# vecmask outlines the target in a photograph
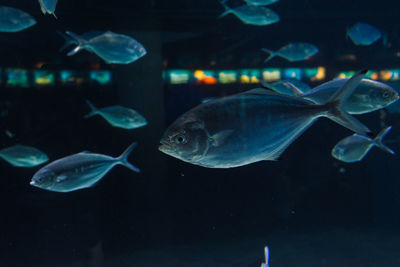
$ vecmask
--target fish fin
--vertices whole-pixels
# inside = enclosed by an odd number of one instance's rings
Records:
[[[62,174],[56,177],[56,182],[61,182],[67,179],[68,176],[66,174]]]
[[[269,49],[264,48],[260,49],[264,52],[269,53],[270,55],[266,60],[265,58],[264,63],[268,62],[269,61],[277,55],[277,53]]]
[[[72,39],[76,40],[77,44],[77,45],[73,50],[68,53],[67,52],[67,56],[71,56],[76,54],[77,53],[82,49],[83,49],[86,43],[86,41],[78,35],[77,34],[70,31],[66,31],[66,34],[70,36]]]
[[[58,34],[65,39],[65,43],[59,50],[60,52],[65,50],[68,47],[73,44],[78,44],[78,41],[75,39],[64,33],[60,31],[57,31],[57,35]]]
[[[370,131],[367,127],[354,117],[344,111],[342,107],[343,105],[354,91],[360,82],[367,72],[367,70],[364,70],[357,73],[344,84],[341,88],[336,91],[326,103],[322,104],[322,106],[326,106],[328,112],[322,115],[325,116],[350,130],[362,135],[367,135]]]
[[[249,90],[242,93],[240,94],[246,94],[263,95],[275,95],[280,94],[274,91],[269,90],[265,88],[255,88],[253,89]]]
[[[290,87],[290,90],[289,90],[292,96],[301,96],[305,93],[303,91],[290,82],[288,81],[284,81],[283,83],[289,87],[288,90]]]
[[[55,19],[59,19],[58,18],[55,13],[52,13],[52,14]]]
[[[379,133],[374,140],[375,145],[385,151],[389,153],[394,155],[396,154],[395,151],[394,151],[382,143],[383,139],[389,132],[392,128],[392,126],[390,126],[385,128],[380,132]]]
[[[139,173],[140,171],[140,169],[139,169],[129,162],[128,163],[128,158],[130,154],[137,145],[137,144],[138,143],[134,142],[117,158],[117,161],[124,166],[133,171]]]
[[[44,0],[39,0],[40,8],[42,13],[45,15],[47,12],[44,6],[43,1]]]
[[[219,16],[217,17],[220,18],[221,18],[231,13],[232,13],[232,9],[226,4],[227,0],[220,0],[220,2],[223,6],[225,8],[225,12],[224,12]]]
[[[99,114],[99,109],[98,109],[88,100],[86,100],[86,104],[87,103],[91,110],[92,111],[88,114],[84,116],[84,118],[88,118],[93,116]]]
[[[227,138],[232,134],[234,130],[224,130],[222,131],[217,133],[210,137],[211,145],[216,147],[219,146],[224,143]]]
[[[271,83],[264,81],[260,81],[261,85],[266,88],[274,91],[277,92],[277,91],[274,85]]]

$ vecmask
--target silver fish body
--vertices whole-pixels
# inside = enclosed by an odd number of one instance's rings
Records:
[[[48,161],[49,159],[47,155],[38,149],[33,147],[21,145],[16,145],[0,150],[0,157],[2,158],[12,165],[16,167],[34,167],[42,164]]]
[[[108,171],[116,165],[120,164],[136,172],[140,172],[140,170],[128,162],[127,158],[136,145],[136,143],[134,143],[124,151],[121,156],[116,158],[105,155],[92,153],[86,151],[68,156],[52,162],[45,166],[35,173],[30,183],[33,186],[47,190],[57,192],[69,192],[85,188],[91,187],[107,174]]]
[[[143,45],[133,38],[129,36],[108,31],[96,36],[92,39],[86,40],[78,35],[67,30],[66,34],[73,38],[77,41],[78,45],[75,49],[67,54],[69,56],[73,55],[80,51],[81,49],[85,49],[89,51],[94,53],[103,59],[106,63],[111,64],[128,64],[133,62],[137,60],[147,54],[147,52]]]
[[[260,26],[264,26],[276,23],[280,21],[279,15],[272,10],[266,7],[258,6],[245,5],[233,8],[229,8],[224,4],[226,10],[220,17],[224,16],[231,13],[240,19],[243,23],[253,25]]]
[[[363,23],[359,22],[354,25],[347,30],[347,34],[353,42],[354,44],[359,45],[363,45],[367,46],[372,44],[378,40],[382,37],[382,34],[380,30],[374,26],[366,23]]]
[[[344,114],[332,105],[338,105],[339,97],[344,94],[347,98],[349,90],[353,90],[361,78],[359,76],[353,79],[336,95],[332,101],[322,105],[317,105],[301,98],[282,95],[263,89],[254,89],[247,92],[203,103],[189,111],[176,120],[164,133],[159,150],[167,154],[187,162],[209,168],[228,168],[240,166],[263,160],[276,160],[292,142],[304,132],[318,117],[326,116],[351,129],[364,133],[368,130],[364,125]],[[340,114],[345,117],[339,118],[334,114]]]
[[[382,140],[392,128],[391,125],[380,132],[374,140],[370,138],[359,134],[354,134],[343,139],[336,144],[331,153],[333,157],[341,161],[349,163],[361,161],[367,154],[371,150],[373,146],[376,146],[387,152],[391,154],[395,154],[395,152],[388,147],[382,143]]]
[[[270,60],[276,56],[279,56],[284,58],[291,62],[302,61],[310,58],[319,52],[319,48],[314,45],[310,43],[300,42],[296,42],[298,43],[290,43],[282,47],[277,51],[274,51],[264,48],[261,50],[263,51],[270,54],[270,56],[264,61],[266,62]]]
[[[21,10],[15,8],[4,6],[0,6],[0,32],[17,32],[28,28],[36,24],[36,21],[32,16],[25,12]]]
[[[247,5],[260,6],[265,6],[273,4],[279,1],[280,0],[245,0],[245,1]]]
[[[85,116],[86,119],[95,115],[99,115],[103,117],[108,123],[114,127],[117,127],[125,129],[135,129],[147,125],[147,120],[141,115],[136,111],[132,109],[117,105],[107,107],[98,109],[91,102],[87,100],[87,104],[91,107],[92,112]]]

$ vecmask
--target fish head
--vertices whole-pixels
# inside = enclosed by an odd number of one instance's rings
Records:
[[[34,175],[31,180],[30,185],[40,188],[45,189],[51,189],[56,182],[57,176],[54,172],[46,168],[42,168],[36,173]]]
[[[210,145],[209,144],[209,137],[202,121],[189,119],[184,115],[173,123],[166,131],[160,141],[161,144],[158,149],[164,153],[184,161],[186,162],[195,163],[201,160],[206,154]]]
[[[399,95],[398,92],[388,85],[383,83],[379,83],[380,87],[376,87],[380,89],[376,90],[375,95],[370,97],[372,98],[375,103],[374,102],[374,106],[381,108],[383,108],[395,102],[399,99]]]
[[[147,121],[145,117],[144,117],[138,113],[136,113],[135,116],[129,117],[127,118],[128,122],[129,123],[135,125],[136,128],[141,127],[147,125]]]
[[[346,148],[342,146],[338,145],[336,145],[332,150],[331,155],[335,158],[339,160],[343,160],[345,158],[346,154]]]

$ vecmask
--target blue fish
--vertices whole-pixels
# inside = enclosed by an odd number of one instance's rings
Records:
[[[365,23],[358,22],[350,28],[347,29],[347,34],[351,39],[355,45],[363,45],[367,46],[372,44],[378,40],[382,37],[382,34],[380,30],[374,26],[369,24]]]
[[[279,1],[280,0],[243,0],[245,1],[247,5],[260,6],[265,6],[273,4]]]
[[[254,89],[243,93],[214,100],[201,104],[182,115],[167,129],[160,141],[159,150],[183,161],[209,168],[228,168],[240,166],[264,160],[277,160],[286,149],[293,142],[320,117],[326,117],[357,133],[366,135],[369,129],[353,117],[343,111],[342,106],[367,72],[363,71],[353,77],[324,104],[317,104],[299,97],[292,97],[280,94],[264,89]]]
[[[225,7],[226,11],[218,17],[220,18],[225,16],[231,13],[240,19],[243,23],[253,25],[259,26],[263,26],[272,24],[276,23],[280,21],[279,15],[270,9],[265,7],[259,6],[255,6],[243,5],[238,7],[232,8],[228,7],[224,1],[220,3]]]
[[[284,58],[291,62],[302,61],[310,58],[319,52],[319,48],[314,45],[309,43],[300,42],[298,43],[290,43],[284,46],[277,51],[273,51],[269,49],[263,48],[262,51],[263,51],[270,54],[270,56],[263,62],[266,62],[270,60],[276,56],[279,56]]]
[[[377,135],[375,139],[370,138],[359,134],[354,134],[343,139],[336,144],[331,153],[333,157],[341,161],[349,163],[361,161],[371,149],[374,145],[389,153],[394,155],[396,153],[388,147],[382,143],[383,138],[385,137],[392,128],[392,125],[384,129]]]
[[[57,33],[65,39],[65,43],[60,49],[60,51],[62,51],[72,45],[77,45],[79,44],[77,40],[68,35],[63,33],[63,32],[58,31]],[[90,32],[86,32],[78,36],[86,41],[87,41],[104,33],[104,31],[88,31]]]
[[[0,157],[2,158],[12,165],[16,167],[34,167],[42,164],[48,161],[49,159],[47,155],[38,149],[33,147],[21,145],[16,145],[0,150]]]
[[[141,127],[147,125],[147,120],[141,115],[136,111],[132,109],[117,105],[107,107],[99,109],[94,106],[88,99],[87,103],[91,109],[91,112],[83,118],[89,118],[95,115],[101,115],[111,126],[127,129],[133,129]]]
[[[136,143],[132,143],[119,157],[116,158],[105,155],[93,153],[86,151],[68,156],[52,162],[45,166],[35,173],[30,183],[30,185],[43,189],[56,192],[69,192],[85,188],[89,188],[98,182],[102,178],[115,166],[120,164],[135,172],[141,172],[138,168],[128,162],[128,156],[136,146]]]
[[[32,16],[25,12],[21,10],[15,8],[4,6],[0,6],[0,32],[17,32],[28,28],[36,24],[36,21]]]
[[[395,102],[399,100],[399,94],[390,86],[384,83],[368,79],[362,79],[360,83],[346,102],[343,107],[344,111],[350,114],[363,114],[375,111],[387,107]],[[350,79],[338,78],[319,85],[306,93],[289,82],[285,84],[287,86],[286,90],[279,90],[278,92],[293,96],[299,96],[312,101],[315,103],[321,104],[325,102],[339,89]],[[267,84],[266,87],[271,89],[277,91],[275,87]]]
[[[38,0],[40,5],[41,10],[43,14],[49,14],[53,15],[57,20],[57,16],[55,14],[56,7],[58,0]]]
[[[77,54],[80,50],[85,49],[94,53],[103,59],[106,63],[111,64],[128,64],[133,62],[137,60],[147,54],[147,52],[143,45],[133,38],[126,35],[114,33],[110,31],[105,32],[90,39],[86,40],[80,36],[70,31],[66,31],[67,35],[76,40],[78,46],[66,55],[71,56]]]

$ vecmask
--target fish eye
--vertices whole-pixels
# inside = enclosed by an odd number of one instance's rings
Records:
[[[184,144],[188,141],[187,140],[186,136],[182,134],[178,134],[174,139],[176,143],[180,144]]]
[[[385,98],[385,99],[390,97],[390,96],[389,92],[388,93],[387,91],[383,92],[383,96],[382,94],[383,98]]]

